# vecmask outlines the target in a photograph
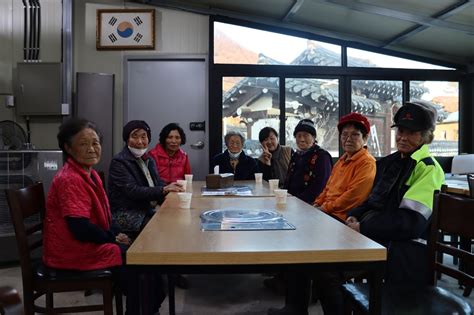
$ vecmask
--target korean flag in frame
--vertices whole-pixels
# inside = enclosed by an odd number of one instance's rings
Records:
[[[133,49],[155,49],[155,9],[101,9],[97,11],[97,25],[96,48],[100,50],[120,49],[124,50]]]

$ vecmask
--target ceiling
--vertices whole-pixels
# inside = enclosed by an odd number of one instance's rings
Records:
[[[324,36],[390,50],[466,66],[470,72],[474,72],[474,0],[326,0],[191,0],[187,1],[173,0],[135,0],[135,2],[204,14],[225,16],[264,24],[309,32]]]

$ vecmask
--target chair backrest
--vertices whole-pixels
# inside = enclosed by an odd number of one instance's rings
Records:
[[[468,174],[467,177],[469,187],[470,197],[474,199],[474,174]]]
[[[32,292],[33,267],[32,266],[32,252],[36,250],[42,246],[42,234],[43,220],[45,212],[45,200],[43,183],[37,183],[30,186],[16,190],[10,189],[5,190],[6,195],[10,210],[11,219],[14,227],[17,244],[22,272],[23,288]],[[28,218],[40,215],[41,221],[31,224],[26,223]]]
[[[436,273],[440,272],[457,279],[462,283],[468,286],[474,286],[474,279],[473,275],[455,268],[445,265],[441,262],[437,261],[438,254],[446,253],[462,260],[469,267],[474,269],[474,255],[470,250],[468,251],[454,247],[444,243],[441,235],[446,234],[456,235],[468,239],[474,238],[474,230],[473,226],[474,218],[474,199],[467,198],[455,195],[443,193],[435,194],[430,236],[428,242],[428,246],[430,266],[430,284],[435,285],[437,280]]]
[[[453,156],[451,171],[452,174],[465,174],[474,173],[474,154],[465,154],[461,155]]]

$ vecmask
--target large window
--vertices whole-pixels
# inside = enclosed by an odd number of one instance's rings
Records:
[[[222,133],[224,135],[230,131],[236,131],[241,133],[247,140],[245,141],[244,148],[246,154],[257,158],[262,152],[258,137],[259,131],[266,126],[272,127],[278,131],[280,127],[279,92],[278,77],[223,77],[222,123],[223,128]],[[225,149],[224,142],[222,148]]]
[[[434,142],[430,145],[430,151],[436,156],[453,156],[458,154],[459,148],[459,86],[458,82],[439,81],[410,81],[410,100],[414,100],[419,99],[431,102],[437,108],[438,114],[438,120],[436,126]]]
[[[348,66],[353,67],[367,67],[390,68],[418,69],[453,69],[426,63],[420,62],[403,58],[395,57],[377,53],[351,48],[347,48],[347,54]]]
[[[396,147],[394,139],[394,132],[391,128],[393,114],[402,104],[402,81],[374,80],[353,80],[352,87],[351,110],[362,114],[366,116],[371,124],[371,130],[368,141],[368,148],[370,153],[377,157],[385,156],[395,151]]]
[[[314,122],[316,127],[318,144],[325,149],[330,152],[333,157],[339,156],[338,147],[338,134],[336,126],[339,118],[339,98],[338,94],[339,84],[338,80],[328,79],[288,78],[285,81],[285,90],[286,94],[285,103],[285,118],[286,144],[296,149],[296,143],[293,135],[294,129],[299,121],[305,118],[310,119]]]
[[[221,22],[233,19],[219,18],[212,22],[214,38],[212,50],[214,55],[210,74],[211,78],[210,97],[211,108],[210,129],[215,139],[210,141],[211,155],[225,149],[222,137],[227,131],[234,130],[241,132],[247,138],[244,148],[246,153],[254,157],[261,155],[258,133],[264,126],[271,126],[280,133],[280,143],[295,147],[293,132],[298,121],[304,118],[310,118],[316,125],[318,143],[334,157],[339,156],[340,146],[337,128],[339,117],[352,111],[366,115],[371,123],[371,131],[368,142],[369,151],[376,157],[382,157],[396,151],[395,132],[391,127],[394,115],[404,101],[420,99],[431,102],[438,110],[438,122],[431,150],[435,156],[452,156],[459,153],[459,81],[462,75],[452,68],[411,60],[406,55],[402,58],[349,47],[351,43],[327,39],[332,43],[341,43],[336,45],[323,42],[326,38],[306,33],[299,37],[280,34],[249,27],[250,25],[266,29],[270,27],[242,21],[243,26]],[[292,31],[293,36],[299,32]]]
[[[340,46],[312,40],[265,31],[224,23],[214,22],[214,63],[219,64],[262,64],[283,65],[320,66],[341,66],[341,48]]]

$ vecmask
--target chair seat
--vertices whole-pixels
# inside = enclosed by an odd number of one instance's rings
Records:
[[[382,291],[382,315],[409,314],[425,315],[446,314],[473,314],[473,308],[461,297],[439,287],[421,286],[391,286],[385,285]],[[368,312],[369,304],[369,286],[366,284],[359,284],[347,284],[343,285],[345,292],[363,312]]]
[[[24,315],[32,315],[37,313],[46,314],[55,314],[93,312],[102,312],[107,315],[113,315],[113,299],[115,295],[116,305],[116,313],[119,315],[123,314],[122,295],[111,271],[106,269],[87,271],[63,270],[46,267],[38,257],[41,252],[43,241],[42,235],[43,229],[43,222],[30,223],[31,217],[38,216],[43,219],[46,212],[45,194],[42,183],[37,183],[17,190],[9,189],[5,190],[10,211],[10,215],[15,231],[21,265],[23,284]],[[79,305],[75,302],[68,305],[55,305],[54,300],[55,293],[88,290],[98,290],[102,292],[102,301],[98,303],[80,303]],[[35,303],[37,299],[44,296],[44,301],[38,304]]]
[[[55,281],[60,281],[88,280],[100,278],[112,277],[112,272],[107,269],[101,269],[88,271],[66,270],[51,268],[46,266],[42,263],[40,263],[35,266],[35,275],[37,279]]]

